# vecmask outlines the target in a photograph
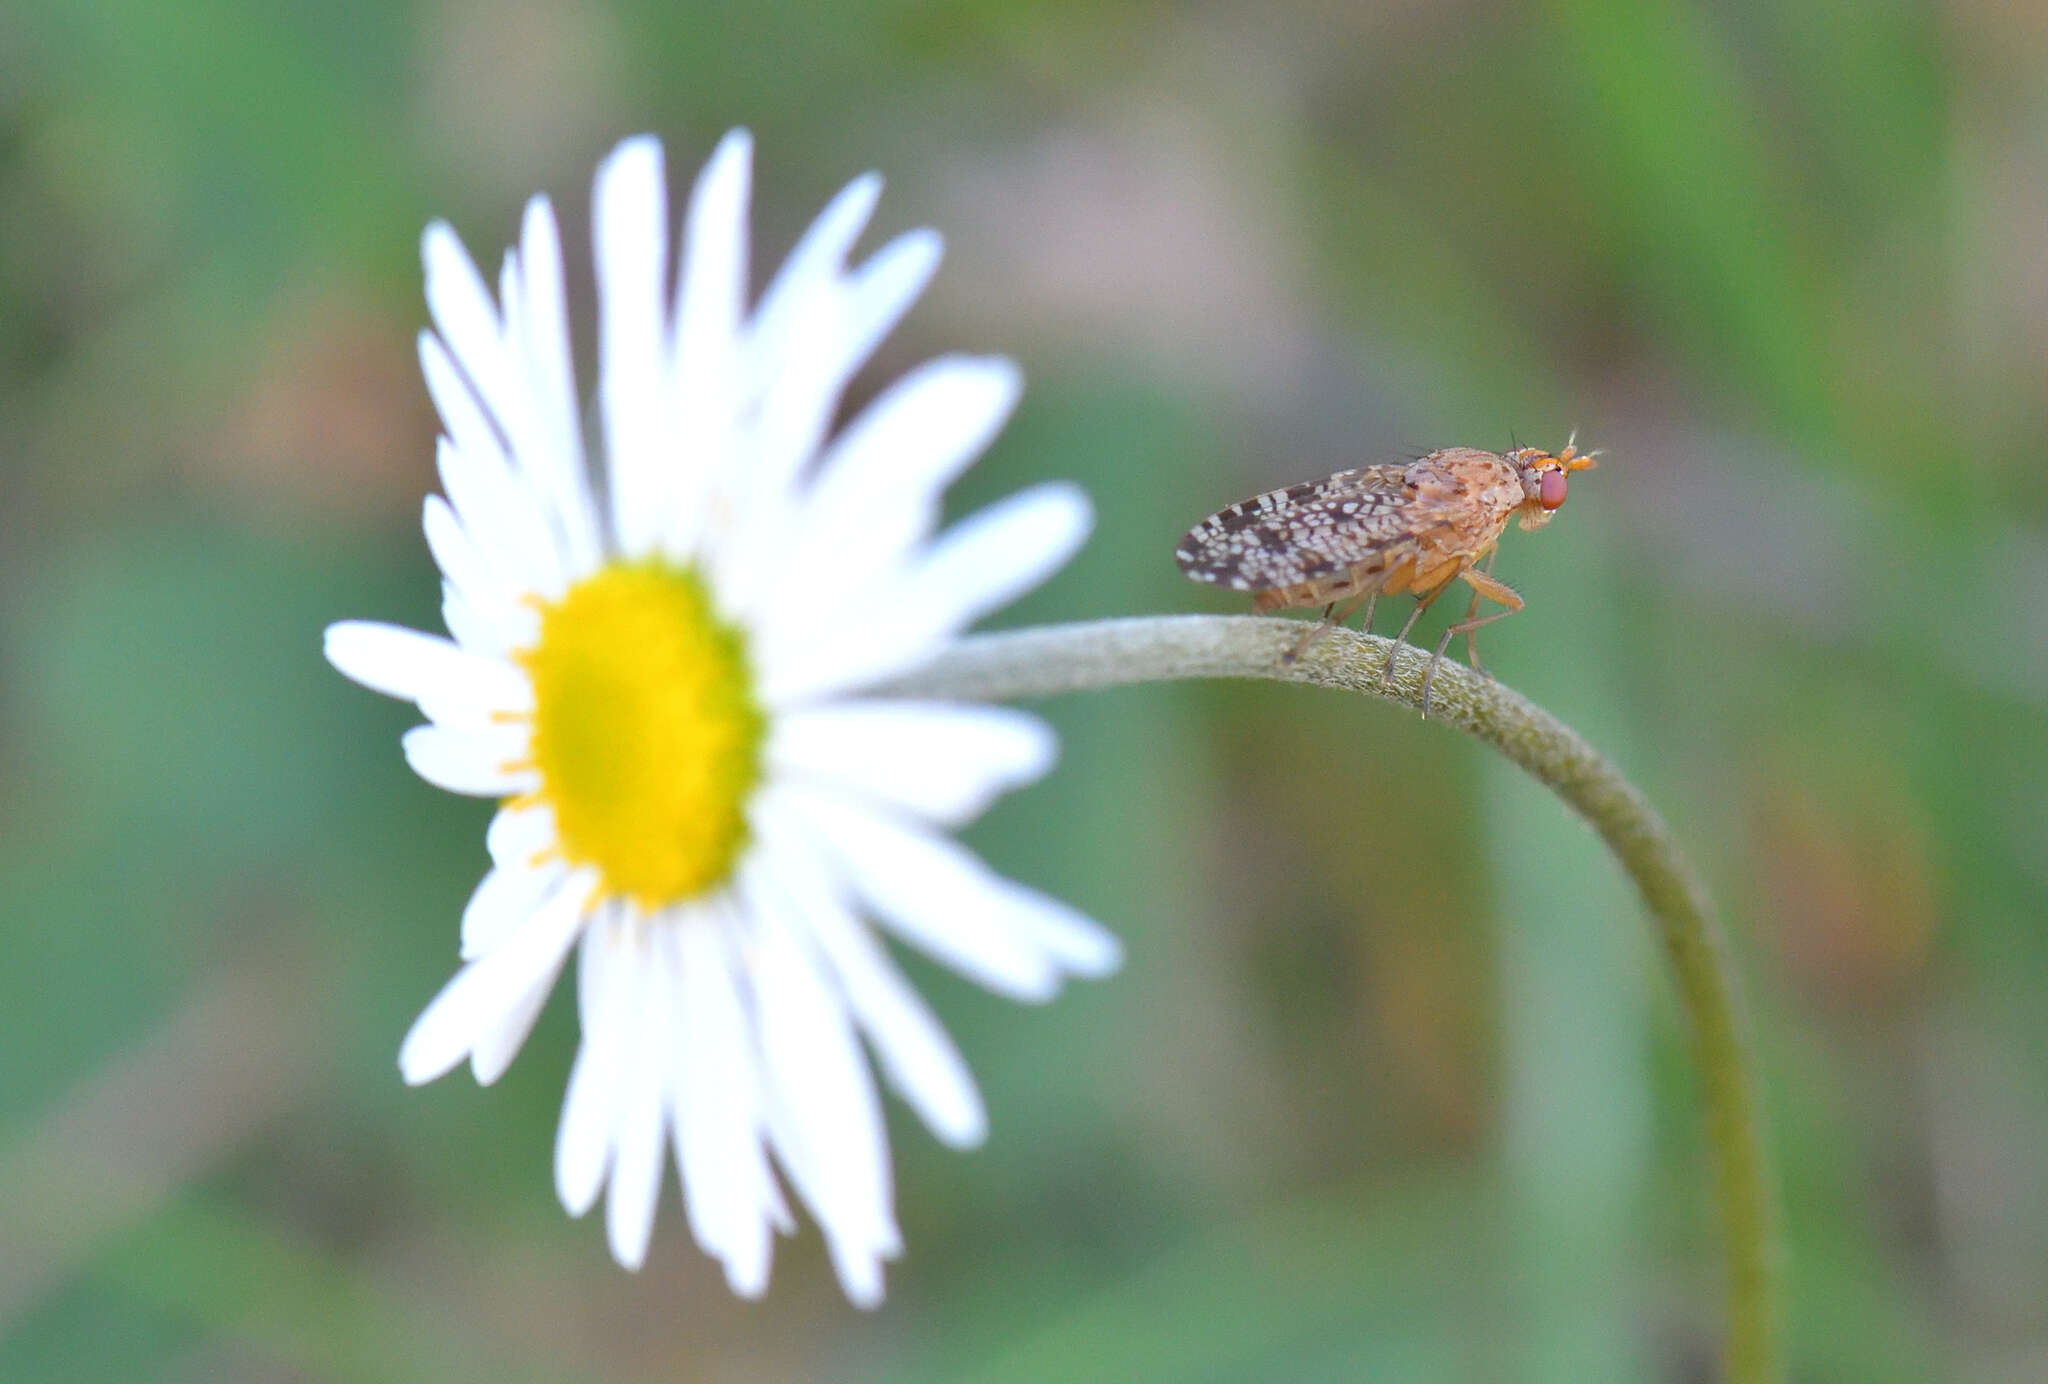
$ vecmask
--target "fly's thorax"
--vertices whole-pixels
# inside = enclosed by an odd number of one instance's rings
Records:
[[[1447,484],[1468,494],[1476,494],[1516,480],[1516,471],[1505,456],[1475,448],[1454,447],[1437,450],[1408,467],[1411,484]]]
[[[1472,448],[1449,448],[1425,460],[1435,462],[1438,475],[1449,484],[1450,493],[1442,497],[1441,509],[1468,546],[1476,548],[1496,538],[1524,502],[1525,490],[1520,471],[1512,457]]]

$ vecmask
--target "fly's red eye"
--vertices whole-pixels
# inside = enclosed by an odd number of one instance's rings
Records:
[[[1539,484],[1538,501],[1545,510],[1554,510],[1562,506],[1567,497],[1568,487],[1566,475],[1560,470],[1546,471],[1541,477]]]

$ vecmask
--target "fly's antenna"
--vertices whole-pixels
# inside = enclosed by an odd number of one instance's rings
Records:
[[[1576,430],[1574,427],[1558,459],[1568,471],[1596,468],[1598,458],[1602,453],[1601,449],[1579,453],[1575,448]]]

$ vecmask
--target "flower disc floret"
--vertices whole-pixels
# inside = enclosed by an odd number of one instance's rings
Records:
[[[761,775],[766,718],[757,703],[742,634],[718,617],[703,582],[692,569],[650,561],[605,567],[542,608],[538,642],[518,655],[534,686],[531,756],[542,781],[537,796],[553,810],[560,852],[570,864],[595,868],[604,895],[629,900],[646,913],[698,896],[727,880],[748,838],[746,804]]]

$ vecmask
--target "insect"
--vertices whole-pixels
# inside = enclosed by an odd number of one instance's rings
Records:
[[[1453,635],[1466,635],[1468,661],[1478,671],[1475,630],[1524,608],[1520,594],[1490,574],[1497,545],[1511,517],[1524,529],[1541,528],[1567,499],[1569,473],[1594,466],[1597,453],[1577,452],[1573,439],[1557,454],[1527,447],[1500,454],[1462,446],[1442,449],[1409,463],[1367,466],[1259,495],[1214,513],[1183,536],[1174,556],[1188,578],[1252,593],[1257,611],[1323,606],[1323,619],[1300,638],[1285,657],[1291,664],[1318,636],[1346,619],[1363,602],[1368,629],[1379,595],[1410,592],[1417,600],[1381,671],[1386,677],[1415,622],[1453,582],[1462,577],[1474,592],[1465,617],[1445,630],[1424,676],[1423,713],[1427,717],[1433,678]],[[1478,616],[1481,596],[1506,608]]]

